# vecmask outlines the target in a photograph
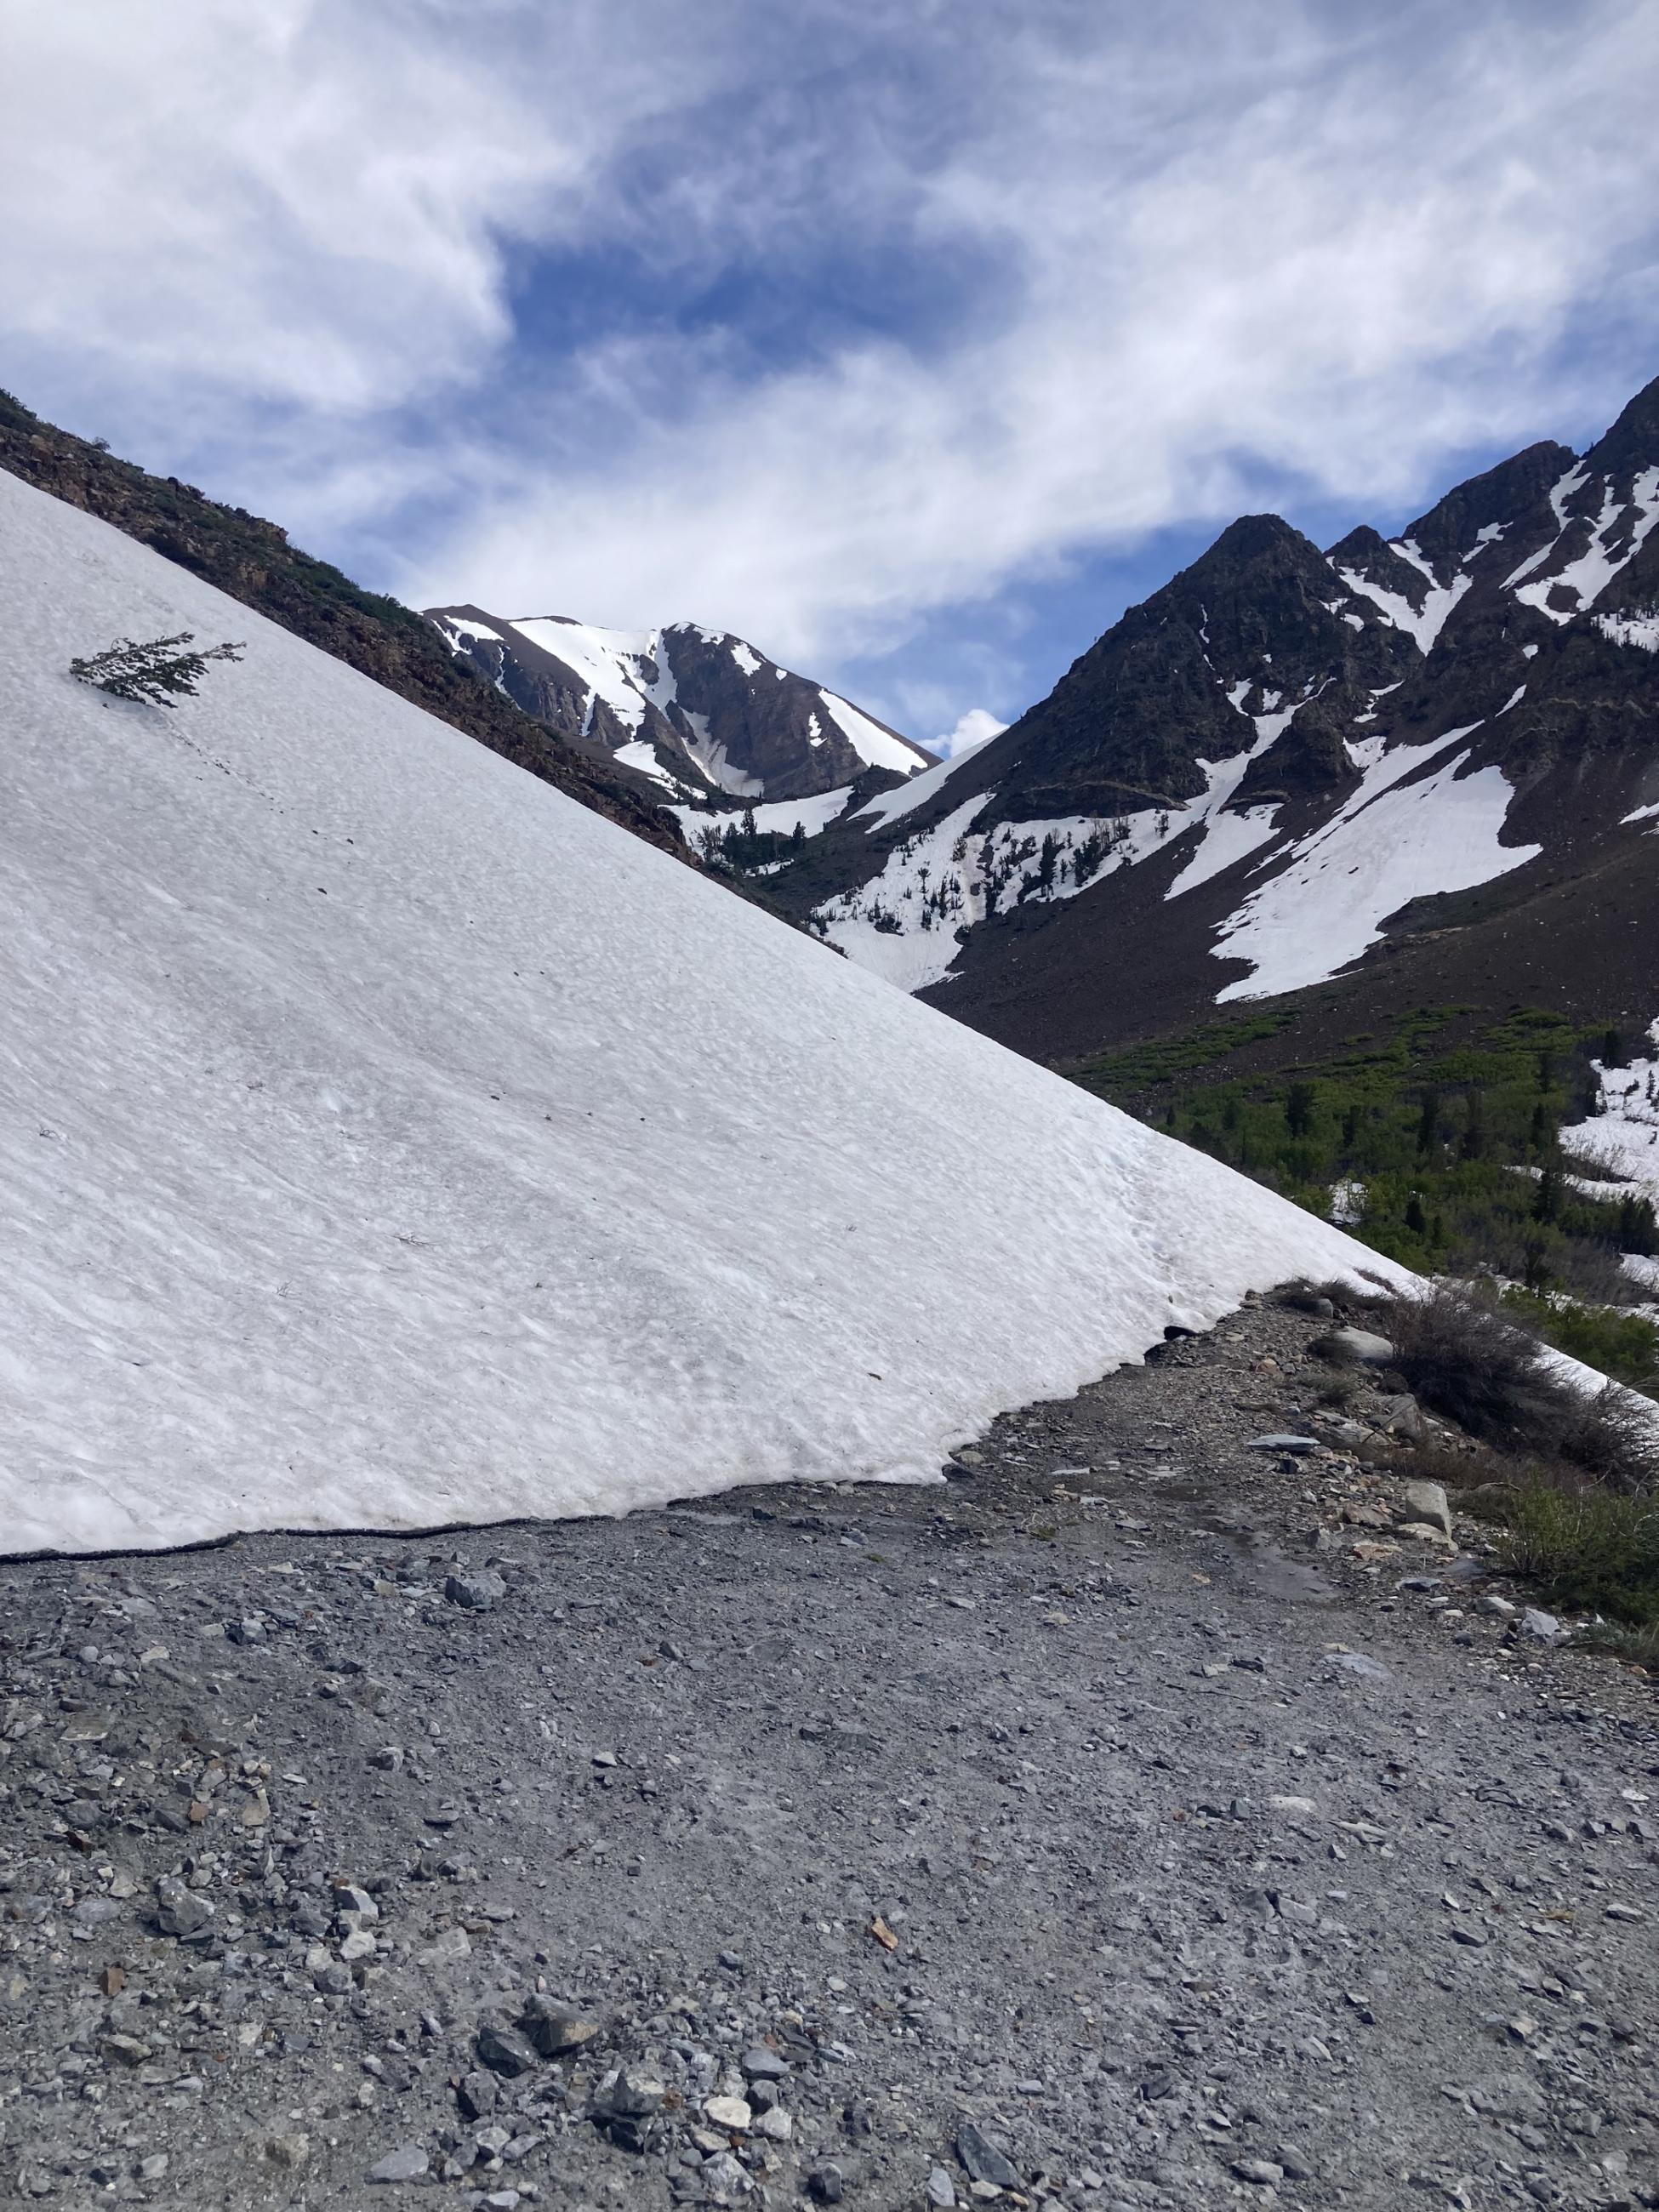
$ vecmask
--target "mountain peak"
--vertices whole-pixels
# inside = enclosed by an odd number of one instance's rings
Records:
[[[1606,433],[1583,456],[1586,465],[1594,471],[1613,473],[1659,464],[1659,377],[1656,377],[1632,398]]]
[[[933,755],[827,688],[785,669],[733,634],[685,621],[652,629],[608,629],[562,614],[504,619],[469,605],[426,610],[426,617],[459,658],[467,659],[528,715],[614,760],[659,800],[702,805],[712,797],[749,803],[799,800],[849,790],[872,769],[902,777],[933,764]]]
[[[1500,534],[1547,497],[1552,487],[1575,466],[1572,450],[1553,441],[1534,443],[1493,467],[1459,483],[1401,532],[1400,543],[1414,546],[1438,571],[1457,565],[1480,541],[1482,533]]]
[[[1227,526],[1194,566],[1218,557],[1255,559],[1278,550],[1306,548],[1317,556],[1317,549],[1299,531],[1279,514],[1269,512],[1241,516]]]

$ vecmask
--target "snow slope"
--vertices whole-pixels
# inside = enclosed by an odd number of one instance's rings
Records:
[[[0,932],[0,1550],[156,1547],[260,1526],[386,1527],[604,1510],[780,1477],[926,1479],[998,1408],[1070,1389],[1158,1340],[1166,1324],[1207,1325],[1249,1285],[1387,1266],[1335,1231],[866,975],[106,526],[0,473],[0,669],[7,699],[4,932]],[[72,653],[181,629],[248,645],[175,713],[108,701],[64,674]]]
[[[1381,938],[1382,922],[1416,898],[1472,888],[1522,865],[1542,849],[1536,846],[1505,847],[1498,841],[1514,790],[1495,765],[1459,776],[1468,754],[1455,752],[1425,775],[1422,768],[1478,726],[1470,726],[1418,745],[1385,750],[1380,741],[1363,740],[1349,750],[1363,771],[1361,785],[1331,818],[1295,848],[1289,865],[1247,897],[1222,926],[1216,957],[1249,959],[1254,972],[1218,992],[1218,1004],[1293,991],[1335,975]]]

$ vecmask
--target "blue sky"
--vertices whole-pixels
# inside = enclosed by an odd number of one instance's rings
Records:
[[[1362,518],[1393,527],[1462,476],[1539,435],[1583,444],[1659,368],[1659,142],[1650,112],[1659,41],[1652,0],[1400,0],[1388,10],[1320,0],[173,0],[166,10],[88,0],[21,13],[0,103],[0,380],[42,413],[285,523],[296,540],[416,604],[468,598],[506,614],[558,611],[631,628],[684,617],[733,629],[931,743],[975,712],[1007,719],[1037,696],[1111,618],[1195,555],[1234,513],[1274,507],[1325,543]]]

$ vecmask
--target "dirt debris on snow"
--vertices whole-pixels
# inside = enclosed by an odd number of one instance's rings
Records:
[[[0,1566],[0,2177],[49,2212],[108,2204],[607,2206],[1146,2207],[1659,2205],[1659,2098],[1650,2043],[1658,1988],[1659,1741],[1649,1688],[1572,1649],[1563,1628],[1492,1574],[1482,1536],[1429,1481],[1362,1463],[1355,1449],[1424,1425],[1382,1373],[1327,1406],[1316,1315],[1261,1303],[1079,1395],[1003,1419],[937,1488],[749,1492],[613,1522],[543,1523],[422,1538],[258,1536],[204,1552]]]

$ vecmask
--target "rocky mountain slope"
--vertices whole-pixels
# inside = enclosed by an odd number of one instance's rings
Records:
[[[853,957],[1021,1050],[1055,1060],[1193,1024],[1224,1005],[1306,994],[1346,1031],[1421,1002],[1545,1003],[1571,1015],[1645,1025],[1659,1004],[1659,873],[1652,837],[1659,811],[1659,381],[1586,454],[1542,443],[1455,489],[1391,543],[1362,527],[1325,552],[1271,514],[1236,521],[1198,562],[1109,629],[1040,703],[992,742],[830,825],[769,887]]]
[[[561,617],[507,620],[466,605],[428,610],[428,619],[452,647],[527,714],[574,742],[605,747],[622,769],[678,801],[720,805],[803,801],[836,793],[845,803],[933,765],[935,757],[825,688],[780,667],[740,639],[683,623],[641,633],[605,629]]]
[[[404,1526],[600,1510],[790,1476],[924,1480],[997,1410],[1069,1389],[1286,1275],[1352,1276],[1373,1257],[1335,1230],[886,987],[102,522],[0,472],[0,682],[8,702],[10,806],[0,982],[8,1043],[0,1062],[1,1546],[82,1550],[186,1542],[251,1526]],[[170,713],[76,683],[69,665],[111,641],[189,633],[246,641],[246,653]]]

